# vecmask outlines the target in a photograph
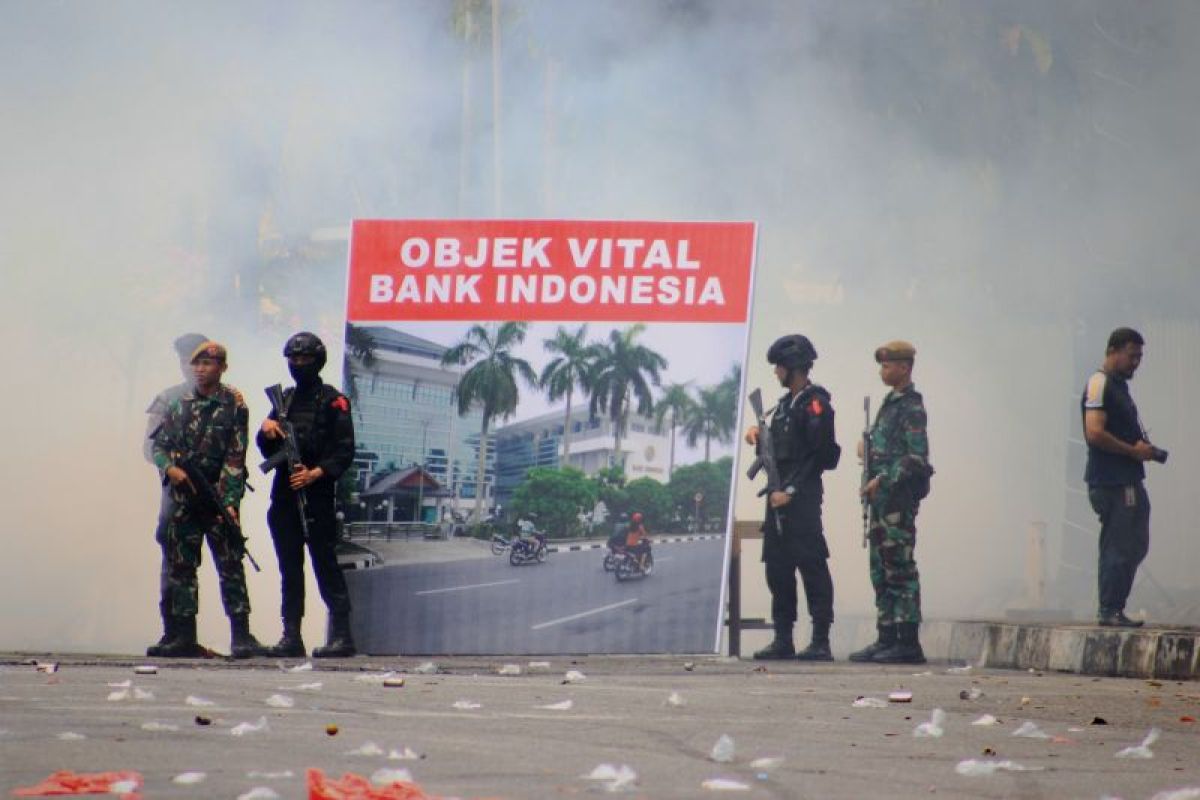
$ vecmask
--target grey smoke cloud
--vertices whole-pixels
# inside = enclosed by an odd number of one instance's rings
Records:
[[[1155,539],[1147,566],[1181,606],[1197,556],[1184,477],[1196,474],[1197,434],[1187,415],[1198,384],[1195,246],[1198,10],[1179,3],[678,2],[554,3],[502,2],[502,213],[507,216],[758,220],[761,227],[749,385],[774,385],[761,354],[776,335],[801,329],[821,351],[814,376],[833,391],[843,443],[857,436],[862,395],[883,396],[869,354],[884,339],[911,338],[920,351],[916,377],[930,407],[935,487],[922,512],[919,556],[930,613],[993,613],[1020,599],[1026,526],[1047,522],[1053,603],[1087,612],[1088,595],[1066,592],[1057,561],[1079,561],[1063,543],[1072,501],[1080,479],[1069,460],[1077,394],[1111,327],[1130,323],[1148,335],[1147,359],[1133,387],[1155,439],[1173,451],[1169,467],[1151,470]],[[151,539],[158,490],[139,453],[146,402],[177,376],[170,340],[195,328],[230,344],[230,380],[247,392],[255,425],[267,411],[260,387],[287,378],[278,350],[288,332],[309,327],[339,347],[344,260],[335,241],[314,257],[313,235],[360,217],[443,217],[494,213],[489,20],[473,45],[455,38],[451,3],[194,5],[6,2],[0,37],[0,270],[0,333],[10,345],[0,481],[7,532],[0,576],[0,647],[137,650],[153,638],[157,553]],[[870,613],[865,558],[859,548],[853,459],[828,478],[826,510],[840,614]],[[271,566],[251,584],[257,633],[274,637],[278,578]],[[204,565],[202,629],[209,640],[225,644],[216,586]],[[243,510],[261,562],[272,563],[261,491]],[[749,486],[739,489],[738,516],[759,514]],[[309,603],[309,638],[318,638],[324,611]]]

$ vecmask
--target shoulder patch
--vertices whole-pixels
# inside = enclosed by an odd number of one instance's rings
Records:
[[[815,416],[819,416],[824,412],[824,407],[819,397],[813,397],[809,405],[809,412]]]
[[[344,413],[348,413],[350,408],[348,399],[343,395],[339,394],[330,404],[332,407]]]
[[[1107,380],[1107,376],[1102,372],[1097,371],[1089,379],[1085,390],[1084,403],[1084,407],[1092,409],[1102,409]]]

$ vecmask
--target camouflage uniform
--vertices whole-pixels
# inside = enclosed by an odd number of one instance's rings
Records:
[[[929,450],[926,429],[926,413],[921,394],[911,385],[902,392],[893,391],[885,398],[870,432],[871,457],[869,478],[880,477],[880,487],[871,505],[870,554],[870,573],[876,599],[878,624],[917,623],[921,622],[919,573],[914,558],[916,532],[915,523],[920,501],[928,492],[928,481],[932,471],[928,459]]]
[[[193,390],[169,405],[162,425],[154,439],[153,458],[165,482],[167,469],[180,457],[191,456],[202,473],[216,488],[223,505],[237,509],[245,489],[245,458],[248,436],[248,411],[232,388],[222,384],[210,398]],[[200,563],[202,542],[206,539],[217,569],[224,608],[230,618],[249,615],[250,606],[242,561],[243,545],[227,536],[218,514],[205,508],[186,486],[170,488],[173,507],[167,527],[168,574],[167,581],[173,613],[178,617],[195,617],[198,609],[197,569]]]

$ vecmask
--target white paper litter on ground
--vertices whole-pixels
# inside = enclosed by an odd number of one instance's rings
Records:
[[[1183,787],[1177,789],[1167,790],[1157,793],[1150,800],[1200,800],[1200,787]]]
[[[286,686],[276,687],[282,690],[303,691],[320,691],[323,686],[323,682],[312,682],[308,683],[304,683],[293,686]]]
[[[172,782],[181,785],[194,785],[203,781],[206,777],[206,773],[202,772],[194,771],[181,773],[172,778]]]
[[[280,708],[290,708],[294,707],[295,703],[294,699],[289,696],[281,694],[272,694],[264,700],[265,704],[271,707]]]
[[[969,674],[972,670],[972,666],[968,665],[967,666],[951,667],[946,670],[947,674]]]
[[[148,675],[157,674],[158,670],[157,666],[153,665],[139,665],[134,667],[134,674]]]
[[[389,760],[418,760],[423,757],[406,745],[403,750],[391,749],[387,756]]]
[[[402,768],[394,768],[384,767],[376,770],[370,777],[371,783],[381,786],[388,785],[398,781],[408,783],[414,783],[413,776],[409,770]]]
[[[126,700],[130,698],[130,692],[127,688],[111,692],[107,695],[107,700],[111,702],[117,702]]]
[[[268,722],[265,716],[261,716],[255,723],[243,722],[231,729],[230,733],[235,736],[242,736],[251,733],[266,732],[269,728]]]
[[[521,675],[521,667],[516,664],[505,664],[496,671],[498,675],[504,676]]]
[[[396,677],[397,673],[393,671],[389,671],[381,673],[367,673],[354,677],[357,682],[382,684],[385,680]]]
[[[438,670],[437,665],[431,661],[425,661],[414,669],[414,672],[421,674],[435,674]]]
[[[751,761],[749,765],[752,769],[761,770],[770,770],[779,766],[784,762],[784,758],[780,757],[762,757]]]
[[[1010,734],[1015,737],[1037,739],[1049,739],[1051,737],[1039,728],[1036,724],[1031,721],[1025,721],[1015,730]]]
[[[706,790],[715,791],[749,791],[751,786],[736,780],[725,778],[713,778],[705,780],[701,784],[701,788]]]
[[[670,707],[682,707],[686,705],[686,700],[677,692],[671,692],[664,704]]]
[[[912,701],[913,695],[911,691],[903,690],[900,690],[889,693],[888,700],[893,703],[908,703]]]
[[[166,723],[155,721],[149,721],[141,725],[141,729],[150,732],[169,732],[178,731],[179,727],[174,724]]]
[[[548,710],[559,710],[563,711],[570,710],[573,706],[573,702],[570,698],[569,699],[556,703],[539,706],[536,708]]]
[[[1010,760],[984,760],[968,759],[959,762],[955,768],[957,774],[965,776],[985,776],[992,775],[999,771],[1041,771],[1042,767],[1027,767]]]
[[[203,707],[216,706],[215,702],[198,696],[189,695],[185,700],[185,703],[190,706]]]
[[[564,676],[563,683],[577,683],[586,680],[586,675],[580,671],[576,670],[568,670]]]
[[[584,779],[605,782],[605,789],[612,792],[622,791],[631,787],[637,781],[637,774],[632,768],[624,764],[617,766],[607,763],[603,763],[594,768],[591,773],[580,777]]]
[[[527,663],[530,670],[549,670],[551,667],[551,662],[547,661],[531,661]]]
[[[1115,754],[1116,758],[1131,758],[1146,759],[1153,758],[1153,753],[1149,747],[1156,742],[1162,732],[1157,728],[1152,728],[1139,745],[1125,748]]]
[[[56,738],[63,741],[77,741],[86,739],[85,735],[69,731],[58,734]]]
[[[722,734],[714,745],[710,753],[709,758],[714,761],[720,763],[728,763],[734,761],[735,749],[735,745],[733,739],[726,734]]]
[[[913,731],[914,738],[940,738],[944,732],[945,712],[939,708],[935,708],[932,712],[930,721],[922,723],[916,726]]]
[[[861,708],[886,708],[889,704],[882,699],[871,697],[859,697],[852,703],[852,707]]]
[[[151,701],[155,699],[155,695],[152,691],[146,690],[137,687],[133,687],[133,696],[135,700],[144,701]]]
[[[481,704],[467,700],[458,700],[453,704],[453,708],[461,710],[473,710],[481,708]]]
[[[253,779],[288,779],[294,777],[294,773],[290,770],[274,771],[259,771],[255,770],[247,773],[247,777]]]
[[[112,688],[116,688],[118,689],[123,688],[127,689],[132,687],[133,683],[131,679],[126,679],[128,680],[117,682],[109,682],[107,685]]]
[[[109,784],[108,792],[112,794],[128,794],[138,791],[138,781],[134,780],[120,780]]]
[[[993,726],[999,723],[997,718],[990,714],[984,714],[970,723],[975,726]]]
[[[383,749],[374,742],[369,741],[354,750],[348,751],[345,755],[354,756],[368,756],[366,757],[380,756],[384,754]]]
[[[983,691],[979,688],[974,686],[969,689],[960,692],[960,699],[971,701],[977,700],[983,697]]]
[[[252,789],[238,796],[237,800],[277,800],[281,797],[276,791],[268,787],[260,786]]]
[[[294,673],[312,671],[314,668],[312,662],[305,662],[305,663],[291,667],[283,667],[287,672]]]

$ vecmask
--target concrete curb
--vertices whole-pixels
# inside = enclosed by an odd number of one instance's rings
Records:
[[[928,641],[935,654],[985,667],[1049,670],[1101,676],[1179,679],[1200,679],[1200,631],[1173,628],[1112,629],[1093,625],[983,622],[933,622],[922,625],[922,639]]]

